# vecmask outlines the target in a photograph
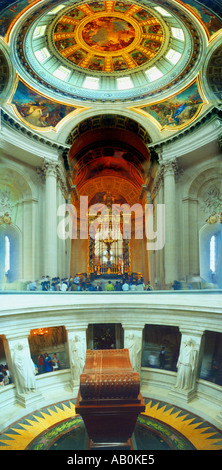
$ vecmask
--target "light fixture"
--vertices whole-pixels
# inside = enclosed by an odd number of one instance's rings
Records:
[[[38,328],[40,329],[32,330],[32,335],[35,336],[43,336],[49,332],[47,328]]]

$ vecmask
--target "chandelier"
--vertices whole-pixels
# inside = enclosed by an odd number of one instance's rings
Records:
[[[43,336],[49,332],[47,328],[40,328],[38,329],[32,330],[32,335],[34,336],[38,335],[36,336]]]

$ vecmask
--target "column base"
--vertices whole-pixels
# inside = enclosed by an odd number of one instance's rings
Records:
[[[178,389],[180,388],[173,388],[169,394],[169,395],[180,400],[181,402],[188,403],[192,401],[196,396],[196,390],[192,389],[188,390]]]
[[[41,392],[35,390],[25,393],[17,393],[16,400],[17,404],[25,408],[36,403],[36,404],[40,405],[41,401],[43,398]]]

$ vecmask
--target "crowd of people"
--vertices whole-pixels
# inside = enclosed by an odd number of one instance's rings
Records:
[[[64,278],[60,279],[59,277],[52,278],[51,280],[49,276],[42,276],[42,279],[31,282],[27,284],[27,290],[32,291],[52,291],[56,292],[77,291],[145,291],[149,291],[154,290],[150,283],[150,281],[145,285],[143,277],[141,277],[138,279],[134,279],[130,277],[127,279],[123,277],[118,280],[112,282],[111,280],[107,281],[88,282],[88,281],[85,275],[80,277],[77,273],[74,277]]]
[[[9,385],[11,382],[11,375],[10,373],[7,365],[0,364],[0,386],[2,386]]]
[[[34,361],[35,371],[36,375],[45,373],[58,370],[60,369],[60,365],[56,354],[55,352],[52,358],[51,357],[51,356],[46,353],[44,355],[42,354],[39,355],[37,361],[37,365]],[[12,378],[9,370],[7,365],[5,364],[0,364],[0,387],[8,385],[12,383]]]
[[[38,357],[38,364],[35,364],[36,372],[36,374],[40,374],[44,373],[58,370],[60,367],[59,361],[55,352],[52,359],[46,352],[43,356],[43,354],[40,354]]]

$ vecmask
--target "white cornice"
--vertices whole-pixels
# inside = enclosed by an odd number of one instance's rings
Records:
[[[222,121],[218,117],[214,117],[209,123],[204,124],[195,131],[186,135],[181,135],[181,138],[177,139],[177,140],[166,145],[165,145],[163,141],[162,150],[162,156],[163,160],[182,156],[193,152],[215,141],[220,137],[222,130]]]

